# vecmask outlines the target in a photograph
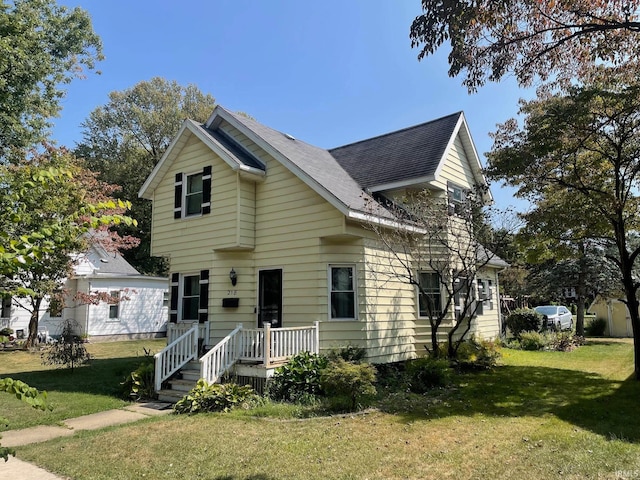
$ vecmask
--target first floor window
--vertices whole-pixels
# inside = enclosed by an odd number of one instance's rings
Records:
[[[438,316],[442,310],[440,279],[439,274],[434,272],[420,272],[419,275],[420,288],[419,297],[419,313],[420,317],[427,317]]]
[[[120,291],[111,291],[109,294],[110,299],[109,300],[109,319],[115,320],[119,318],[119,311]]]
[[[203,176],[202,172],[197,174],[189,175],[186,178],[185,200],[186,216],[199,215],[202,213],[203,194]]]
[[[182,320],[199,320],[198,312],[200,300],[200,276],[198,275],[183,276],[182,301]]]
[[[356,319],[355,307],[356,303],[355,278],[355,266],[330,266],[330,303],[331,310],[330,314],[332,319]]]

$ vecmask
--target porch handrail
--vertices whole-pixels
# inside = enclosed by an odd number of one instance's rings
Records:
[[[235,329],[203,356],[200,358],[201,372],[201,378],[205,379],[208,383],[214,383],[229,369],[233,366],[240,357],[240,353],[238,347],[238,335],[243,329],[242,324],[238,324]]]
[[[160,391],[162,387],[162,383],[178,371],[191,360],[197,358],[198,350],[198,326],[196,325],[168,345],[161,351],[154,356],[155,360],[155,387],[156,391]]]

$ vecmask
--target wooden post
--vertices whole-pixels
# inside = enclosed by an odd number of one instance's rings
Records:
[[[315,351],[312,353],[319,354],[320,349],[319,328],[319,321],[315,321],[314,324],[315,329],[314,340],[314,347]]]
[[[270,364],[271,358],[270,360],[271,340],[271,322],[263,322],[264,334],[264,365],[268,368]]]

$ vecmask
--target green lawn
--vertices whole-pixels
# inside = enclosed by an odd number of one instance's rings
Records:
[[[73,371],[42,365],[39,354],[22,351],[4,352],[0,351],[0,377],[9,377],[21,380],[40,390],[46,390],[48,394],[48,403],[53,407],[52,411],[42,412],[34,409],[13,397],[5,394],[0,395],[0,416],[9,419],[9,425],[0,425],[0,432],[10,429],[24,428],[36,425],[54,425],[65,419],[115,408],[120,408],[128,403],[120,398],[120,384],[129,372],[136,368],[144,355],[144,348],[157,352],[166,345],[166,339],[123,342],[97,343],[87,343],[87,349],[93,358],[91,365],[77,368]]]
[[[570,353],[504,351],[503,365],[491,372],[471,373],[457,377],[455,387],[421,396],[397,392],[380,403],[378,408],[366,413],[302,420],[281,420],[254,417],[251,412],[154,418],[134,424],[18,448],[18,456],[73,479],[253,479],[375,479],[432,478],[471,479],[640,478],[640,417],[637,413],[640,383],[629,379],[632,372],[632,344],[628,341],[595,341]]]

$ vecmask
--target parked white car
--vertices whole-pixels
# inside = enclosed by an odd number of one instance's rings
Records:
[[[573,317],[569,309],[565,306],[545,305],[535,307],[534,310],[543,316],[543,325],[550,329],[565,330],[570,330],[573,326]]]

